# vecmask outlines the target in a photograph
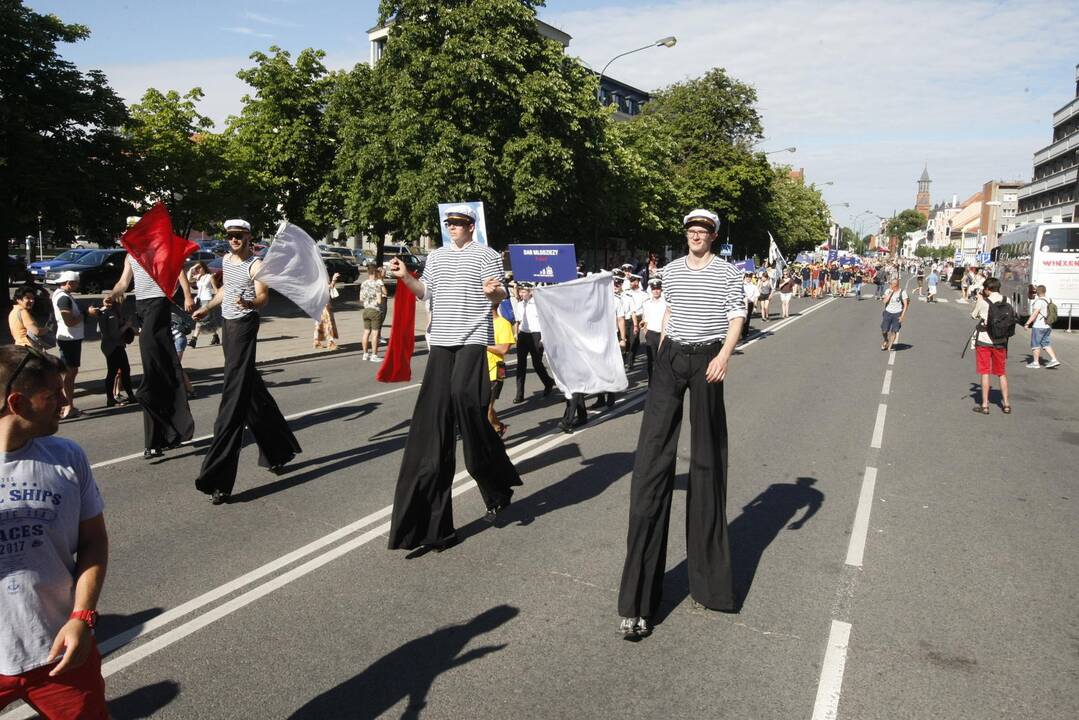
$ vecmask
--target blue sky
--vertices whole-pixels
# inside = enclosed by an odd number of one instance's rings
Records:
[[[989,178],[1030,178],[1032,154],[1051,141],[1051,113],[1074,97],[1079,19],[1073,0],[1043,0],[1037,3],[980,0],[820,2],[805,0],[679,0],[675,2],[620,0],[550,1],[539,16],[574,36],[568,52],[597,67],[618,53],[670,34],[680,39],[675,48],[650,50],[617,61],[610,74],[643,89],[654,89],[720,67],[757,88],[767,138],[761,149],[797,146],[798,152],[771,157],[806,169],[808,181],[835,183],[824,190],[829,203],[851,203],[834,211],[845,224],[864,209],[885,215],[913,204],[916,179],[928,161],[934,200],[971,195]],[[218,122],[238,111],[245,86],[234,77],[252,51],[276,44],[295,52],[306,47],[323,48],[330,67],[347,67],[368,57],[366,30],[375,23],[378,0],[143,1],[26,0],[29,7],[90,26],[92,38],[61,51],[84,69],[101,68],[124,99],[136,101],[148,86],[185,91],[199,85],[207,93],[201,110]]]

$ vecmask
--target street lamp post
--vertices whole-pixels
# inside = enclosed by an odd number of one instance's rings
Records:
[[[676,45],[677,39],[673,36],[668,36],[649,44],[632,50],[621,53],[615,56],[608,61],[599,74],[599,85],[597,89],[597,101],[602,104],[602,81],[607,69],[616,60],[631,54],[655,47],[665,47],[670,48]]]
[[[38,233],[38,248],[39,254],[38,259],[41,260],[43,253],[43,246],[42,223],[42,214],[40,211],[37,215]]]
[[[841,239],[842,235],[842,229],[843,228],[839,227],[836,232],[836,237],[834,243],[837,247],[834,249],[838,249],[838,244]],[[836,207],[844,207],[849,208],[850,204],[849,202],[845,202],[841,203],[830,204],[826,206],[829,208]],[[833,224],[838,225],[833,219]],[[848,251],[850,250],[849,243],[848,244]]]
[[[765,156],[773,154],[781,153],[785,152],[794,153],[798,149],[794,146],[790,146],[782,149],[771,151],[766,151],[764,154]],[[826,184],[831,184],[830,182]]]

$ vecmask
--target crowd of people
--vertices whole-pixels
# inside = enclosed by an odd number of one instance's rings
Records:
[[[104,388],[108,407],[137,402],[143,414],[145,458],[154,459],[192,439],[191,385],[182,368],[183,353],[206,337],[224,347],[223,384],[212,438],[195,485],[215,505],[228,504],[235,481],[244,430],[253,432],[261,465],[279,474],[302,448],[255,367],[260,312],[269,300],[247,221],[234,218],[224,223],[229,245],[220,283],[202,262],[177,277],[175,287],[161,287],[129,253],[120,280],[100,304],[84,309],[73,299],[80,277],[64,272],[50,301],[59,358],[49,353],[49,328],[33,310],[40,294],[32,286],[16,290],[9,322],[14,344],[0,348],[0,445],[3,478],[34,486],[6,503],[0,535],[5,555],[19,559],[4,570],[25,574],[28,591],[0,593],[5,622],[0,627],[0,707],[21,697],[48,717],[106,717],[100,661],[92,635],[108,557],[103,503],[85,454],[73,441],[55,437],[61,419],[76,416],[74,381],[80,365],[87,317],[96,317],[107,367]],[[874,262],[775,264],[747,273],[712,252],[720,219],[708,209],[695,209],[683,218],[686,253],[665,265],[656,257],[609,270],[612,311],[604,310],[594,342],[612,347],[626,374],[646,355],[647,392],[631,478],[625,558],[618,595],[619,631],[632,640],[650,635],[662,596],[677,451],[686,393],[690,398],[691,443],[686,511],[688,586],[694,606],[721,612],[738,612],[724,510],[727,476],[727,418],[723,392],[730,358],[755,311],[763,324],[773,319],[772,295],[779,295],[778,318],[788,318],[792,298],[851,297],[861,301],[866,282],[882,306],[882,351],[892,350],[912,301],[895,265]],[[413,275],[398,258],[389,263],[392,278],[428,307],[427,360],[396,481],[388,548],[440,552],[458,543],[452,503],[457,437],[462,441],[464,462],[486,505],[484,520],[496,526],[522,481],[508,454],[496,405],[508,377],[507,358],[515,347],[514,403],[525,403],[529,366],[540,382],[542,397],[563,387],[566,409],[558,425],[568,434],[588,421],[586,394],[566,388],[544,354],[544,322],[534,286],[506,274],[500,253],[474,240],[476,213],[465,204],[451,208],[444,219],[451,242],[431,254],[421,275]],[[1015,334],[1018,313],[1001,297],[999,279],[973,268],[963,273],[962,298],[975,303],[971,316],[979,322],[970,339],[981,381],[981,401],[973,410],[988,415],[991,377],[999,377],[1003,413],[1012,413],[1006,370],[1008,340]],[[370,266],[358,292],[363,318],[363,361],[377,361],[388,292],[379,267]],[[1057,308],[1042,286],[1033,289],[1027,326],[1031,331],[1032,369],[1061,364],[1049,341]],[[955,271],[948,262],[907,266],[928,303]],[[329,278],[329,300],[315,325],[314,346],[333,348],[339,336],[333,305],[339,276]],[[140,383],[134,390],[126,348],[138,337],[142,368]],[[616,405],[617,392],[595,393],[594,410]],[[134,286],[135,317],[123,313],[128,286]],[[48,551],[32,551],[29,537],[40,539]]]

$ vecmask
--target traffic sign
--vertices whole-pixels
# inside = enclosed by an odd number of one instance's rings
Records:
[[[733,244],[721,244],[719,254],[723,257],[728,257],[732,256],[733,252]]]

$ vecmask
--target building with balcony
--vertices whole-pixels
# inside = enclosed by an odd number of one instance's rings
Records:
[[[1079,65],[1076,65],[1076,97],[1053,114],[1053,134],[1052,143],[1034,153],[1034,168],[1031,182],[1018,190],[1018,210],[1016,225],[1034,222],[1072,222],[1077,216],[1076,207],[1079,202]]]
[[[980,232],[986,239],[985,252],[997,246],[1000,235],[1017,228],[1018,204],[1018,193],[1023,185],[1022,181],[990,180],[983,185],[982,195],[985,200],[982,206]]]

